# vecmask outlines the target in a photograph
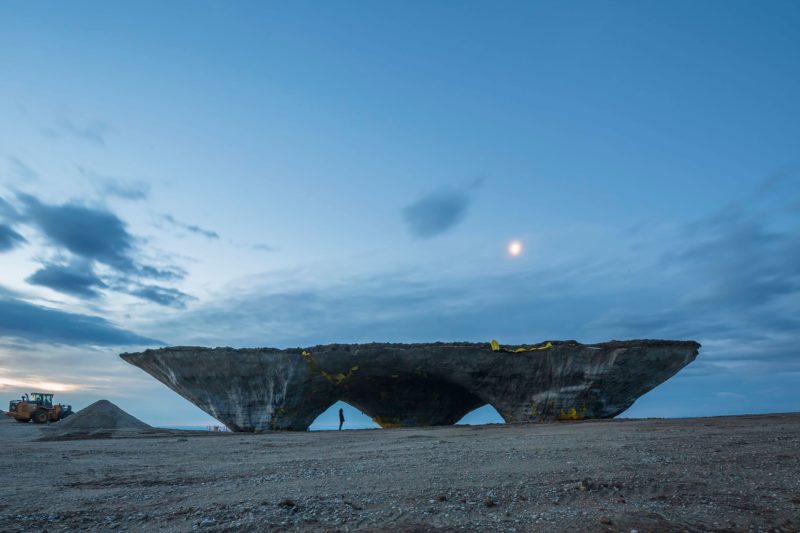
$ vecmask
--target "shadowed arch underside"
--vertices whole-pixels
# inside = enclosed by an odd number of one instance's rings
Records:
[[[403,427],[454,424],[467,413],[487,403],[495,407],[508,423],[561,419],[610,418],[624,411],[640,396],[655,387],[695,359],[701,345],[692,341],[635,340],[586,345],[571,341],[550,341],[550,348],[524,352],[495,352],[488,343],[373,344],[336,344],[297,349],[251,349],[174,347],[120,354],[124,360],[144,370],[235,431],[304,430],[331,404],[340,399],[369,415],[382,427]]]

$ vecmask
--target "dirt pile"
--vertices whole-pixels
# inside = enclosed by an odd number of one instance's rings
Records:
[[[141,436],[158,433],[156,429],[134,417],[107,400],[99,400],[73,415],[51,426],[48,432],[41,440],[64,440],[94,438],[129,437]]]

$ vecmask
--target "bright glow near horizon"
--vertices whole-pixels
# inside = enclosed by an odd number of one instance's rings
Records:
[[[521,253],[523,248],[522,243],[518,240],[514,240],[509,243],[508,248],[508,253],[513,257],[519,256]]]
[[[0,378],[0,388],[9,387],[21,388],[27,390],[38,392],[41,391],[49,393],[56,392],[71,392],[79,390],[81,388],[76,385],[54,382],[33,380],[29,381],[23,380],[4,378]]]

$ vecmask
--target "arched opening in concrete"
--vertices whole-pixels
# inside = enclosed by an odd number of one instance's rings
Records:
[[[343,401],[337,401],[319,415],[318,415],[307,430],[312,431],[339,430],[339,408],[343,409],[345,420],[342,430],[365,429],[379,428],[381,427],[362,411]]]
[[[497,410],[491,404],[486,404],[471,411],[462,417],[455,425],[473,425],[496,424],[505,424],[506,422]]]
[[[451,383],[436,376],[429,376],[423,372],[408,372],[398,371],[388,368],[385,375],[373,375],[361,381],[354,381],[348,384],[342,394],[344,400],[370,414],[373,420],[384,428],[434,426],[452,425],[466,413],[484,404],[484,400],[461,386]]]

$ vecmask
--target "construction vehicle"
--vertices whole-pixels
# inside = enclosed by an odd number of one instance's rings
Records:
[[[21,400],[12,400],[9,405],[9,410],[5,415],[14,418],[17,422],[26,423],[32,420],[35,423],[40,424],[48,422],[56,422],[73,414],[72,405],[54,404],[52,403],[53,394],[31,392],[33,393],[23,395]]]

